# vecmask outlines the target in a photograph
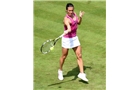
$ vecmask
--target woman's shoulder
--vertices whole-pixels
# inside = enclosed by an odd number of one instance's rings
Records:
[[[70,22],[70,19],[68,17],[64,17],[64,18],[63,22],[67,21]]]

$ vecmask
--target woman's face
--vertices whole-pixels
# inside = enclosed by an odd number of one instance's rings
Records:
[[[68,7],[68,9],[66,11],[69,16],[72,16],[74,12],[74,7]]]

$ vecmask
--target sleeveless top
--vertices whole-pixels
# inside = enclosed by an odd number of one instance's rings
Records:
[[[63,36],[66,38],[71,38],[76,36],[78,26],[77,22],[78,24],[78,18],[74,12],[74,17],[76,17],[76,20],[73,20],[70,16],[66,15],[65,17],[69,18],[71,22],[70,24],[71,30],[72,31],[67,34]],[[67,26],[65,24],[64,26],[64,30],[67,30]]]

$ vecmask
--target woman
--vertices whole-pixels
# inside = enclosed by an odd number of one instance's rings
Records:
[[[64,18],[64,22],[63,20],[64,26],[64,36],[62,38],[62,56],[60,58],[60,67],[58,71],[58,78],[59,80],[63,80],[64,79],[63,76],[63,71],[62,71],[63,69],[62,68],[65,60],[68,54],[69,49],[72,48],[75,53],[77,58],[77,62],[79,66],[80,72],[78,75],[78,77],[85,81],[88,81],[87,77],[86,79],[86,74],[84,73],[83,64],[82,55],[82,51],[79,40],[76,34],[78,26],[79,25],[81,24],[83,14],[85,13],[80,11],[79,18],[78,17],[74,11],[74,5],[72,3],[68,3],[66,6],[66,11],[67,13],[65,17]]]

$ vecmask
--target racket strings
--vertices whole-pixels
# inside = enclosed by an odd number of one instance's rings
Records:
[[[51,40],[53,39],[48,40],[42,44],[41,48],[40,49],[43,54],[45,54],[51,51],[51,47],[54,47],[56,43],[63,35],[64,34],[61,35],[55,39]]]
[[[46,53],[50,52],[50,48],[54,46],[54,42],[52,40],[48,40],[42,45],[41,52],[45,54]]]

